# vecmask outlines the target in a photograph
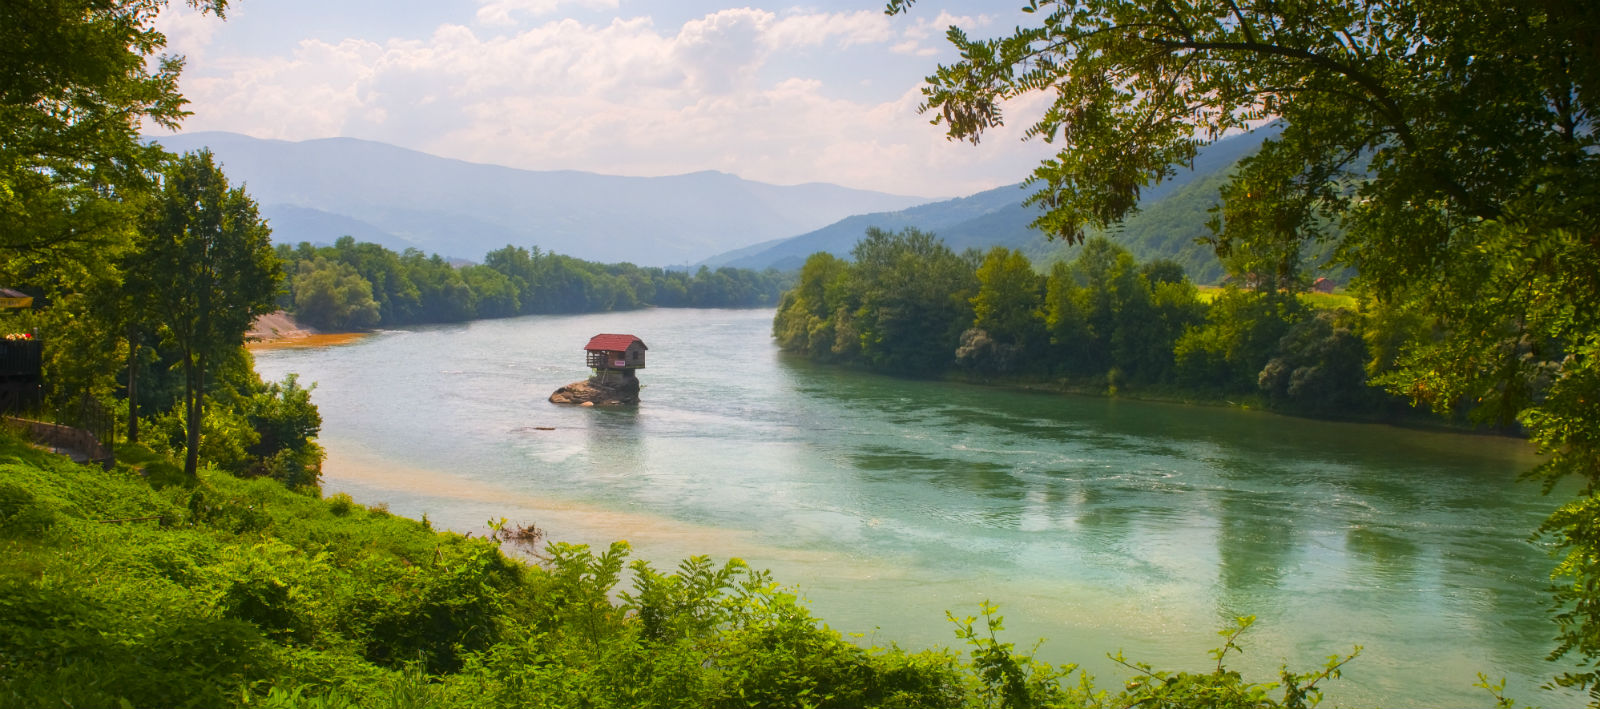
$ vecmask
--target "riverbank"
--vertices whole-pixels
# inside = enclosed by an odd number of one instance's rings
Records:
[[[309,348],[350,344],[366,337],[369,333],[353,332],[325,333],[300,323],[283,309],[257,318],[246,335],[247,348],[251,350],[293,348]]]

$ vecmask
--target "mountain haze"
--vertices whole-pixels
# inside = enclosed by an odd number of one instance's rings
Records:
[[[595,261],[660,265],[685,264],[750,244],[806,232],[854,214],[905,208],[928,200],[817,183],[783,186],[761,183],[714,171],[662,177],[621,177],[577,171],[533,171],[447,159],[382,143],[345,138],[287,142],[219,132],[198,132],[154,139],[175,153],[209,147],[235,184],[243,183],[273,227],[275,242],[330,243],[344,234],[399,250],[410,247],[447,256],[474,260],[506,244],[540,248]]]
[[[965,197],[897,210],[851,216],[817,230],[787,239],[779,239],[720,254],[703,262],[707,266],[797,269],[809,255],[823,250],[845,258],[869,226],[895,231],[911,226],[937,235],[955,251],[1003,246],[1025,252],[1040,268],[1056,260],[1075,257],[1076,249],[1048,239],[1029,226],[1039,215],[1038,209],[1022,205],[1030,193],[1018,183]],[[1263,140],[1280,132],[1277,126],[1269,126],[1253,132],[1227,138],[1201,148],[1191,168],[1180,169],[1172,178],[1146,189],[1141,196],[1140,209],[1106,234],[1142,259],[1169,258],[1179,262],[1196,282],[1209,283],[1222,279],[1222,268],[1209,247],[1195,241],[1208,233],[1209,209],[1218,202],[1218,192],[1233,164],[1255,151]]]

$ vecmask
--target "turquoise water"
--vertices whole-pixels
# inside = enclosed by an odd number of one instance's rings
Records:
[[[324,416],[325,488],[465,532],[501,517],[540,525],[550,538],[600,545],[627,538],[639,556],[669,567],[687,555],[738,556],[797,587],[836,629],[907,646],[947,645],[955,641],[944,611],[973,615],[985,598],[1001,604],[1010,639],[1025,647],[1042,636],[1044,658],[1077,662],[1108,681],[1120,675],[1106,651],[1171,668],[1203,669],[1219,628],[1237,614],[1259,616],[1237,664],[1267,680],[1284,661],[1304,670],[1359,643],[1365,651],[1329,691],[1330,701],[1348,705],[1488,706],[1488,695],[1471,687],[1479,671],[1510,678],[1509,688],[1522,700],[1561,707],[1581,700],[1533,689],[1559,668],[1544,661],[1553,627],[1543,606],[1550,559],[1528,536],[1556,502],[1514,478],[1536,462],[1524,443],[1505,439],[1309,421],[1248,411],[1030,393],[892,378],[814,365],[779,353],[769,337],[771,311],[658,309],[631,313],[531,317],[382,333],[345,347],[257,352],[257,369],[270,378],[292,371],[318,384],[313,396]],[[622,411],[558,407],[544,401],[553,389],[586,376],[581,346],[601,331],[636,333],[650,346],[640,408]]]

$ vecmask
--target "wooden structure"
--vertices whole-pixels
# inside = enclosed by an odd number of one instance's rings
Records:
[[[31,333],[13,333],[0,335],[0,411],[9,412],[29,411],[38,407],[42,401],[42,343]],[[24,309],[32,306],[33,298],[21,292],[8,288],[0,288],[0,309]]]
[[[18,309],[31,307],[33,303],[33,297],[29,296],[24,293],[8,288],[0,288],[0,308],[11,309]]]
[[[601,384],[617,385],[636,382],[635,370],[645,368],[645,353],[648,348],[642,340],[632,334],[601,334],[593,336],[585,347],[587,365],[595,371],[594,381]]]

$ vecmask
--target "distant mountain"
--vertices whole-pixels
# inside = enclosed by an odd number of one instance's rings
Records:
[[[442,158],[382,143],[344,138],[292,142],[258,139],[232,133],[202,132],[153,139],[176,152],[210,147],[234,184],[244,183],[274,230],[274,241],[328,243],[346,234],[395,249],[414,247],[427,252],[473,260],[508,244],[540,248],[590,260],[654,265],[687,264],[739,247],[813,230],[853,214],[906,208],[928,200],[817,183],[781,187],[711,171],[664,177],[621,177],[574,171],[530,171]]]
[[[1039,266],[1074,257],[1076,249],[1051,240],[1028,226],[1040,212],[1022,204],[1029,194],[1019,183],[965,197],[898,210],[852,216],[808,233],[786,239],[779,239],[720,254],[702,263],[713,266],[798,268],[810,254],[823,251],[846,257],[868,227],[897,230],[912,226],[936,234],[955,251],[1003,246],[1023,251]],[[1263,140],[1280,132],[1274,125],[1253,132],[1227,138],[1200,149],[1191,169],[1182,169],[1172,178],[1143,191],[1139,211],[1111,230],[1110,236],[1143,260],[1161,257],[1179,261],[1196,282],[1213,283],[1223,278],[1222,268],[1209,248],[1194,241],[1209,233],[1205,226],[1228,172],[1238,160],[1258,149]]]
[[[937,233],[948,245],[959,251],[967,245],[999,245],[1018,246],[1029,238],[1029,234],[1013,230],[993,232],[993,244],[987,239],[976,239],[980,243],[966,244],[962,237],[972,230],[962,228],[970,223],[983,221],[987,218],[1015,213],[1021,215],[1020,202],[1026,196],[1017,184],[960,198],[889,212],[881,212],[848,217],[821,229],[790,238],[771,241],[708,259],[704,264],[712,267],[725,266],[760,269],[774,267],[784,270],[798,268],[809,255],[820,250],[846,256],[869,227],[897,230],[912,226]],[[1032,219],[1027,216],[1022,226]]]

